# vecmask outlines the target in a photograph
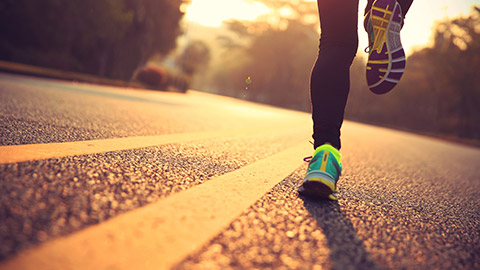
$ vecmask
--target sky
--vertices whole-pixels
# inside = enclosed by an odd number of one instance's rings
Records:
[[[480,5],[480,0],[414,0],[414,1],[406,17],[405,25],[401,33],[401,37],[403,46],[407,55],[412,54],[415,50],[429,45],[434,27],[435,21],[450,17],[455,17],[462,14],[465,15],[469,13],[472,5]],[[246,0],[192,0],[191,5],[187,6],[185,18],[187,22],[195,22],[206,26],[217,27],[221,26],[222,22],[229,19],[250,20],[254,20],[258,17],[269,13],[269,9],[262,4]],[[368,44],[368,39],[366,34],[363,30],[363,11],[366,4],[367,0],[360,0],[359,5],[359,47],[362,51]]]

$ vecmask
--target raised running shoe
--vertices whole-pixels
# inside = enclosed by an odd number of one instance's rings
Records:
[[[371,91],[377,94],[383,94],[388,92],[396,86],[404,72],[406,64],[405,54],[400,39],[400,31],[403,25],[403,17],[400,5],[394,0],[376,0],[373,4],[371,10],[365,15],[364,25],[369,37],[369,55],[366,70],[366,77],[368,85]]]
[[[325,144],[316,148],[313,155],[310,160],[306,175],[302,184],[298,190],[300,194],[318,198],[328,198],[332,200],[338,200],[337,194],[338,192],[336,185],[342,170],[342,165],[340,161],[341,157],[339,151],[330,145]]]

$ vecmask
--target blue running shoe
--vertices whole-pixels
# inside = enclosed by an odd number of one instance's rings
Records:
[[[342,171],[341,156],[338,150],[327,144],[324,145],[317,147],[309,163],[308,169],[302,185],[298,190],[300,194],[320,198],[327,198],[333,200],[338,200],[337,194],[338,192],[336,184]]]

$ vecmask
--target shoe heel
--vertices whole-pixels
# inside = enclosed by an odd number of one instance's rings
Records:
[[[307,181],[302,184],[298,191],[302,194],[307,196],[321,198],[330,198],[330,196],[333,192],[331,188],[327,185],[319,181]]]

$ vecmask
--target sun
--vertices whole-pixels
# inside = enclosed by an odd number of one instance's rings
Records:
[[[191,4],[185,7],[186,12],[185,17],[186,20],[199,23],[206,26],[215,27],[221,26],[222,22],[230,19],[249,20],[255,20],[258,16],[269,13],[269,8],[258,2],[247,2],[243,0],[193,0]]]

